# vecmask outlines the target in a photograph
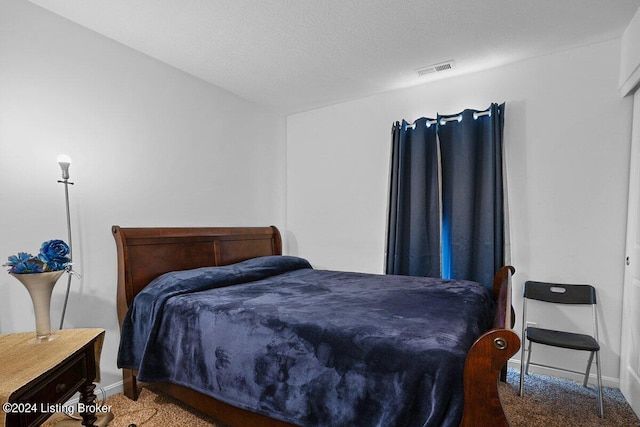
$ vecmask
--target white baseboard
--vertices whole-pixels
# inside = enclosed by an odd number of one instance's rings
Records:
[[[113,384],[104,386],[99,388],[104,391],[107,397],[123,392],[123,381],[121,380]]]
[[[97,387],[94,391],[97,398],[97,402],[101,402],[102,400],[107,398],[113,395],[123,392],[123,382],[122,380],[113,384],[104,386]],[[79,404],[79,396],[76,396],[65,403],[65,404],[70,406]]]
[[[550,368],[535,366],[530,366],[529,372],[544,375],[571,380],[580,383],[582,383],[584,376]],[[607,387],[619,389],[620,385],[620,380],[618,378],[602,376],[602,383],[604,387]],[[509,367],[514,369],[520,372],[521,362],[519,359],[510,359],[508,363]],[[590,374],[589,384],[597,385],[597,375],[593,372],[595,369],[595,365]]]

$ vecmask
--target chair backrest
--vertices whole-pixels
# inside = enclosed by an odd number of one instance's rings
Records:
[[[563,304],[596,304],[596,291],[594,287],[590,285],[580,285],[560,284],[544,282],[530,281],[526,281],[524,288],[524,297],[530,299],[547,302]]]

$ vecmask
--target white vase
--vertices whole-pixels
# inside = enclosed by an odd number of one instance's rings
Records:
[[[51,334],[50,317],[50,302],[53,289],[57,281],[65,270],[58,270],[60,271],[46,272],[42,273],[10,274],[22,283],[26,288],[31,296],[32,302],[34,308],[36,325],[36,338],[29,342],[38,342],[49,341],[58,337]]]

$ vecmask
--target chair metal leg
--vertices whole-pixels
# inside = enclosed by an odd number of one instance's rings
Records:
[[[528,371],[529,367],[531,351],[532,342],[530,340],[526,351],[527,355],[526,367],[524,362],[525,356],[524,357],[525,349],[525,342],[522,343],[521,356],[520,381],[519,395],[524,398],[524,378],[525,372],[528,376]]]
[[[522,398],[524,395],[524,366],[525,362],[524,361],[525,345],[524,340],[521,347],[521,355],[520,360],[521,358],[520,377],[519,390],[519,394]]]
[[[529,369],[531,353],[532,343],[530,340],[529,342],[527,354],[527,359],[525,372],[528,376],[529,372]]]
[[[589,376],[591,367],[593,361],[594,353],[596,352],[590,352],[590,354],[584,378],[583,385],[585,387],[589,386],[588,385]]]
[[[601,374],[601,369],[599,351],[596,351],[596,365],[597,371],[598,393],[598,413],[601,418],[604,418],[603,403],[602,383]]]

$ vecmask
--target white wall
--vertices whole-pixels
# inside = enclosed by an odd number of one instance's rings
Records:
[[[397,120],[456,113],[466,108],[485,109],[492,102],[506,102],[505,139],[512,242],[512,264],[517,268],[515,294],[520,296],[522,283],[529,279],[593,283],[598,287],[601,315],[603,373],[609,384],[615,384],[619,376],[620,326],[632,100],[618,96],[619,39],[607,42],[516,63],[491,70],[373,96],[291,116],[287,120],[287,231],[291,252],[307,258],[318,267],[379,273],[383,272],[391,124]],[[540,326],[552,327],[550,319],[541,313],[537,319]],[[575,364],[574,358],[557,355],[567,365]],[[542,355],[555,360],[555,352]],[[519,298],[514,306],[520,314]],[[564,323],[570,322],[562,317],[557,320]]]
[[[620,72],[619,81],[621,95],[627,95],[632,93],[640,81],[640,9],[638,9],[622,36],[621,41],[621,49]]]
[[[67,239],[63,186],[56,181],[62,176],[55,157],[62,152],[72,156],[70,193],[76,267],[83,279],[74,280],[64,327],[102,327],[108,329],[102,359],[103,387],[121,380],[115,362],[119,336],[116,314],[116,250],[110,226],[147,226],[284,225],[285,119],[222,90],[78,26],[22,0],[2,0],[0,6],[0,258],[22,251],[38,252],[41,242],[53,238]],[[31,303],[25,288],[7,274],[0,274],[0,333],[35,330]],[[59,280],[52,303],[52,324],[58,327],[67,278]]]

